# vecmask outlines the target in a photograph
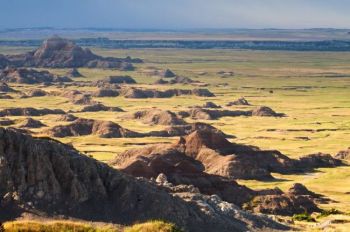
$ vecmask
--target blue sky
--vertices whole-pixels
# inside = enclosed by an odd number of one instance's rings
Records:
[[[37,27],[67,27],[71,28],[88,27],[127,28],[136,29],[174,29],[197,28],[314,28],[319,27],[350,28],[350,0],[0,0],[0,28]]]

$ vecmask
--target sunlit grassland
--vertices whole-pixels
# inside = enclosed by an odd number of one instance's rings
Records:
[[[169,68],[178,74],[209,84],[208,89],[217,95],[212,98],[185,96],[163,99],[126,99],[122,97],[94,98],[106,105],[122,107],[126,112],[77,113],[83,106],[72,105],[67,98],[49,96],[24,99],[0,100],[0,108],[13,107],[60,108],[66,111],[70,110],[79,117],[113,121],[128,129],[140,132],[162,129],[166,127],[146,125],[139,121],[123,119],[124,115],[140,109],[154,107],[171,110],[176,112],[195,105],[201,105],[207,101],[212,101],[223,106],[243,95],[253,105],[244,107],[223,107],[229,109],[242,109],[247,110],[262,105],[268,106],[278,112],[286,113],[287,117],[277,118],[255,117],[227,117],[207,122],[229,134],[235,135],[234,142],[257,146],[263,149],[276,149],[291,157],[296,158],[302,155],[319,152],[334,154],[350,146],[350,53],[316,52],[279,52],[257,51],[157,49],[131,50],[118,50],[92,49],[103,56],[125,56],[140,57],[146,61],[142,64],[137,64],[137,70],[132,72],[123,72],[114,70],[78,69],[86,78],[77,78],[78,82],[96,80],[111,75],[131,75],[138,83],[139,87],[160,89],[179,88],[191,89],[196,87],[189,85],[150,85],[158,78],[145,75],[143,71],[149,67]],[[322,208],[336,208],[345,212],[350,212],[350,167],[339,167],[341,168],[320,169],[315,172],[298,175],[284,175],[274,174],[276,181],[239,181],[254,189],[277,187],[287,190],[294,182],[303,183],[313,191],[323,194],[335,201],[326,205],[321,205]],[[136,138],[104,139],[93,136],[84,136],[60,139],[63,142],[73,144],[77,149],[103,161],[107,161],[125,150],[159,142],[168,143],[175,141],[179,138]],[[64,123],[55,121],[59,116],[47,115],[37,118],[50,127]],[[235,71],[235,76],[223,78],[218,75],[217,71]],[[37,88],[32,86],[13,86],[19,90]],[[60,74],[65,74],[67,70],[57,69],[51,71]],[[95,92],[96,88],[86,87],[79,90]],[[47,91],[57,91],[57,87],[48,87]],[[34,130],[39,136],[45,128]],[[208,72],[201,77],[198,72]],[[227,86],[218,85],[227,82]],[[77,87],[67,87],[73,89]]]

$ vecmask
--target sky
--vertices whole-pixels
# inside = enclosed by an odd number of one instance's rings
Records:
[[[79,28],[88,27],[134,29],[177,29],[222,28],[300,28],[350,28],[350,0],[0,0],[0,28],[50,27],[65,28]]]

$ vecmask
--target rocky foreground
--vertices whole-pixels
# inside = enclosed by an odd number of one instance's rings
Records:
[[[104,164],[83,155],[71,147],[48,138],[36,138],[23,134],[17,130],[0,128],[0,195],[2,212],[0,216],[1,220],[14,219],[24,213],[54,218],[60,215],[70,218],[75,218],[92,221],[112,222],[119,224],[125,224],[157,218],[174,222],[186,231],[253,231],[265,230],[270,231],[276,229],[283,230],[288,228],[269,219],[265,216],[257,216],[241,210],[234,205],[223,201],[217,196],[209,196],[198,193],[175,194],[176,190],[170,191],[164,187],[155,185],[144,179],[138,179],[124,174]]]

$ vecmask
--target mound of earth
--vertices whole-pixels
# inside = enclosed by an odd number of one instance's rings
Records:
[[[23,121],[22,122],[20,126],[20,128],[39,128],[47,126],[41,122],[41,121],[33,119],[34,118],[28,118]]]
[[[131,87],[128,88],[122,88],[120,91],[120,95],[121,95],[127,98],[170,98],[175,96],[188,95],[193,95],[203,97],[211,97],[216,96],[208,90],[206,89],[180,90],[182,89],[171,89],[163,91],[152,89],[151,89],[129,88]]]
[[[0,194],[2,212],[0,220],[12,220],[24,214],[38,214],[53,217],[63,216],[88,221],[96,221],[120,224],[131,224],[137,221],[144,221],[154,219],[160,219],[172,222],[184,230],[197,232],[222,231],[256,231],[260,229],[271,230],[289,228],[273,221],[267,217],[253,215],[239,209],[233,205],[223,202],[217,198],[197,194],[182,198],[180,194],[174,194],[161,187],[144,180],[135,178],[125,175],[109,166],[81,154],[71,147],[50,139],[36,138],[23,134],[16,130],[0,128],[0,157],[1,161],[0,170],[1,175],[0,182],[1,189]]]
[[[221,108],[222,107],[212,102],[207,102],[201,107],[206,108],[215,108],[213,109],[217,108]]]
[[[12,120],[7,118],[1,118],[0,121],[0,126],[9,126],[14,124],[16,123]]]
[[[116,68],[124,70],[129,70],[133,69],[131,62],[143,62],[139,59],[123,58],[102,57],[94,54],[88,49],[80,47],[74,44],[74,42],[55,36],[44,41],[40,48],[24,54],[6,56],[10,63],[10,64],[16,67],[35,67],[58,68],[75,68],[79,67],[102,68]]]
[[[330,154],[318,153],[314,154],[310,154],[299,158],[297,165],[297,167],[299,167],[303,169],[308,169],[306,168],[313,169],[311,168],[330,167],[334,167],[343,165],[342,161],[338,159],[333,158]]]
[[[159,72],[159,75],[164,78],[171,78],[176,76],[174,72],[173,73],[170,69],[166,69],[166,70]]]
[[[87,94],[77,94],[75,95],[71,98],[70,99],[71,102],[76,105],[89,105],[96,104],[96,102],[92,100],[92,99],[91,95]]]
[[[25,96],[28,97],[39,97],[46,96],[47,94],[47,92],[43,90],[39,89],[33,89],[29,91],[27,91]]]
[[[335,158],[339,159],[350,160],[350,148],[349,148],[346,150],[341,151],[336,154]]]
[[[232,179],[272,179],[272,172],[284,174],[293,173],[298,173],[318,167],[334,167],[334,165],[341,165],[341,161],[334,159],[328,160],[328,163],[319,161],[326,159],[322,156],[311,160],[308,155],[297,160],[291,159],[276,150],[261,150],[255,147],[232,143],[227,140],[222,132],[204,126],[198,127],[190,134],[181,138],[179,142],[175,145],[171,145],[172,149],[176,149],[187,156],[191,157],[202,164],[206,173]],[[160,148],[164,147],[166,153],[167,147],[163,144]],[[187,131],[192,131],[190,126]],[[160,153],[157,149],[154,153]],[[144,153],[141,148],[140,153]],[[308,161],[304,163],[305,159]]]
[[[242,105],[250,105],[250,103],[243,97],[240,98],[234,101],[227,103],[226,106]]]
[[[169,82],[161,78],[157,80],[153,83],[157,85],[169,84]]]
[[[67,76],[71,78],[84,77],[78,70],[77,68],[72,68],[74,69],[70,69],[67,73]]]
[[[199,81],[195,81],[187,77],[176,76],[174,79],[170,80],[170,84],[189,84],[196,83]]]
[[[200,141],[191,141],[189,145],[184,139],[181,139],[179,144],[166,145],[164,144],[155,145],[129,150],[117,156],[110,164],[120,170],[136,177],[144,177],[150,179],[156,178],[156,182],[160,183],[164,186],[170,187],[174,190],[181,188],[191,189],[186,192],[199,192],[203,194],[211,195],[215,194],[225,201],[240,206],[244,206],[256,212],[275,213],[283,215],[287,212],[292,214],[296,213],[300,213],[300,209],[305,208],[310,212],[319,211],[311,196],[302,195],[298,193],[292,193],[291,190],[286,194],[281,191],[271,191],[267,190],[259,191],[254,191],[244,186],[237,184],[233,179],[209,173],[206,163],[208,158],[213,166],[216,159],[209,156],[205,157],[208,153],[204,155],[201,161],[194,155],[201,149],[208,149],[219,150],[232,145],[227,141],[212,133],[203,134],[202,131]],[[270,198],[277,202],[281,201],[289,203],[285,205],[279,205],[280,209],[273,211],[274,206],[269,205],[266,198]],[[198,130],[189,136],[197,136]],[[241,163],[231,168],[237,168]],[[245,166],[248,170],[251,166]],[[255,201],[251,201],[253,197]],[[248,204],[251,208],[247,207]]]
[[[102,138],[110,138],[133,137],[139,137],[143,135],[123,128],[119,125],[115,123],[108,121],[102,121],[98,120],[86,119],[79,118],[70,124],[66,125],[62,125],[56,126],[48,130],[46,133],[50,136],[63,138],[64,137],[76,136],[93,135],[97,135]]]
[[[191,185],[198,189],[201,193],[209,195],[217,195],[224,200],[237,205],[241,205],[251,199],[255,193],[244,186],[238,185],[234,180],[230,180],[222,177],[205,173],[204,168],[201,163],[188,156],[187,156],[173,146],[167,146],[164,150],[164,144],[142,148],[144,149],[134,149],[123,153],[116,157],[110,164],[119,170],[136,177],[144,177],[149,179],[153,178],[157,178],[157,182],[163,182],[168,181],[173,185]],[[161,175],[163,175],[163,181],[159,181]]]
[[[125,118],[132,119],[138,119],[142,120],[142,122],[146,124],[157,125],[182,125],[187,124],[182,119],[178,118],[176,114],[168,110],[154,109],[148,109],[146,110],[138,111],[133,113],[129,115],[126,115]]]
[[[132,77],[128,76],[110,76],[103,79],[99,80],[98,79],[95,83],[96,86],[103,86],[107,84],[136,84],[136,82]]]
[[[0,117],[11,116],[41,116],[51,114],[65,114],[65,112],[63,110],[59,109],[45,109],[47,108],[41,109],[36,109],[31,107],[27,107],[25,108],[8,108],[1,110],[0,111]]]
[[[283,194],[275,195],[262,195],[254,197],[251,201],[244,206],[244,209],[253,211],[255,213],[259,213],[277,215],[292,216],[296,214],[319,212],[321,211],[317,206],[311,197],[303,195]]]
[[[216,128],[208,124],[199,122],[195,122],[195,123],[180,125],[175,125],[168,127],[163,130],[159,131],[153,131],[146,133],[145,134],[145,135],[153,137],[173,137],[184,136],[188,135],[197,130],[207,130],[215,132],[213,133],[218,133],[222,135],[227,138],[233,138],[234,136],[224,134],[223,132]]]
[[[224,78],[227,77],[229,77],[234,76],[234,72],[232,71],[220,71],[218,72],[217,73],[217,74]]]
[[[80,111],[83,112],[96,112],[103,111],[120,112],[124,112],[121,108],[117,107],[108,107],[104,105],[101,103],[96,103],[98,104],[88,105],[90,106],[86,106]]]
[[[1,92],[5,93],[18,92],[9,86],[4,82],[0,82],[0,92]]]
[[[186,111],[182,111],[178,113],[184,117],[191,117],[192,119],[209,120],[214,120],[218,119],[222,117],[231,117],[246,116],[250,116],[250,111],[245,111],[237,110],[231,111],[233,110],[214,110],[204,109],[200,107],[196,107]]]
[[[251,112],[252,116],[256,116],[269,117],[283,117],[286,115],[282,113],[276,113],[275,111],[268,107],[265,106],[261,106],[256,108]]]
[[[119,96],[119,91],[117,90],[111,89],[107,88],[109,89],[100,89],[93,93],[92,95],[95,97],[115,97]]]
[[[79,118],[71,114],[65,114],[63,115],[59,117],[58,117],[56,121],[59,121],[70,122],[74,121]]]
[[[32,84],[44,83],[69,82],[73,81],[69,78],[55,75],[47,71],[37,71],[33,69],[19,68],[10,68],[4,70],[0,72],[0,81],[8,83]]]

